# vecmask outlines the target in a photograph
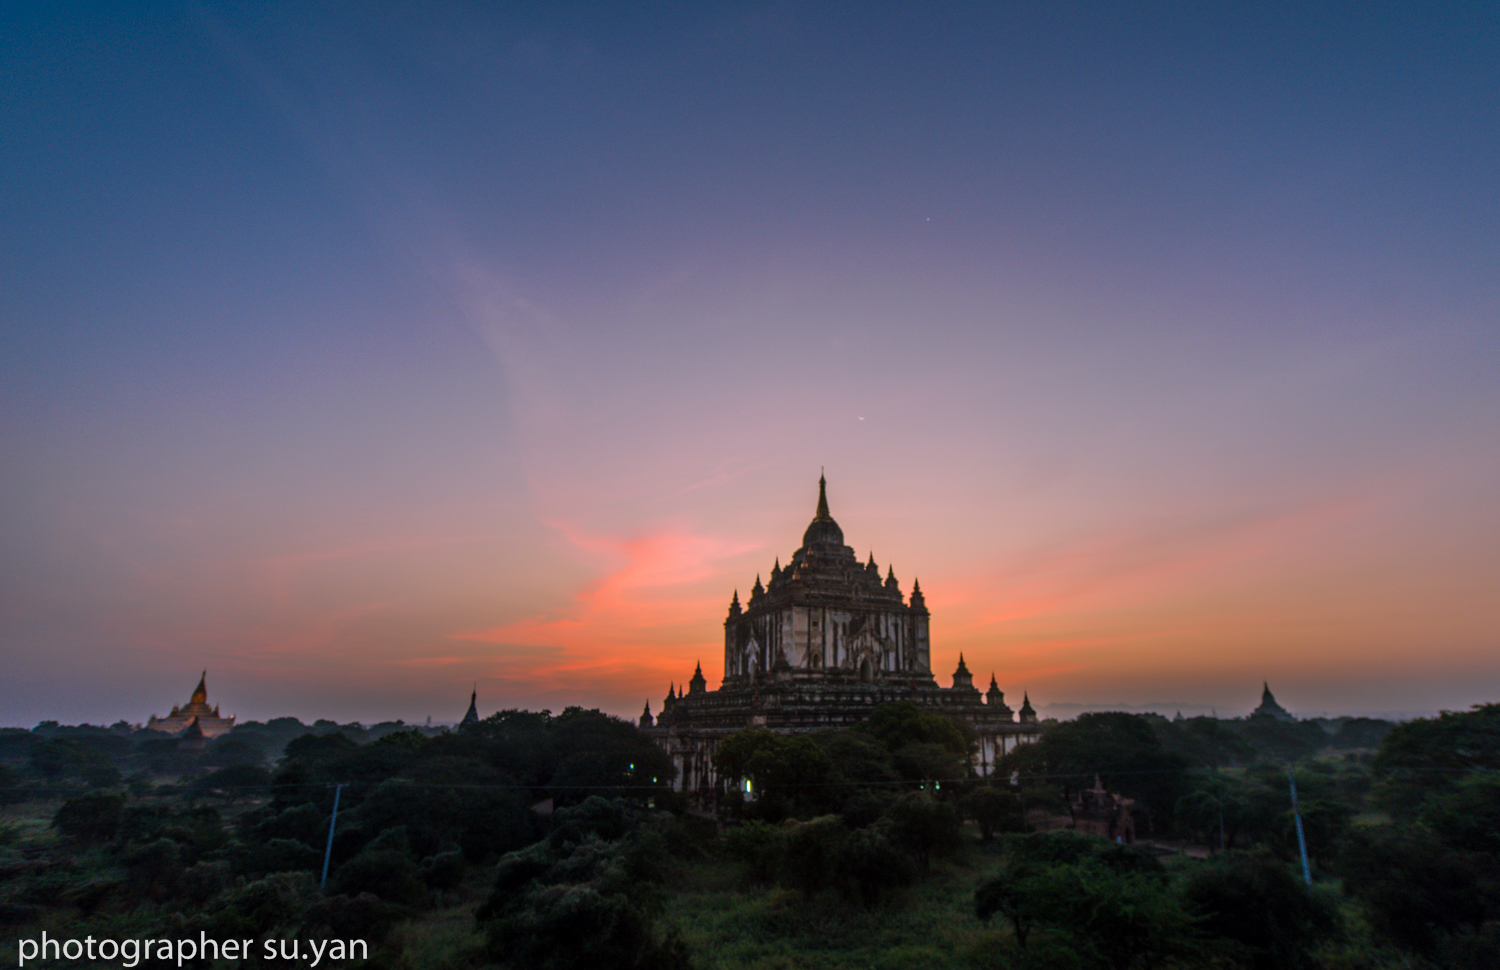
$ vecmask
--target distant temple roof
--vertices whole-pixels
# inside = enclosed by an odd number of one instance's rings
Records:
[[[466,713],[460,722],[460,727],[478,723],[480,719],[477,710],[477,684],[471,693],[471,702]]]
[[[1268,686],[1268,682],[1263,682],[1263,694],[1260,706],[1253,711],[1251,716],[1258,716],[1269,717],[1283,721],[1294,721],[1295,717],[1289,712],[1278,704]]]
[[[173,707],[170,714],[165,717],[151,716],[146,728],[172,733],[184,732],[196,724],[202,736],[210,738],[226,733],[234,727],[235,716],[221,717],[217,705],[210,706],[207,699],[206,674],[205,669],[200,676],[200,681],[193,691],[187,704]]]

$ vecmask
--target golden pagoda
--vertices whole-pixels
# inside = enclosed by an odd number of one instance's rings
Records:
[[[220,716],[217,704],[210,707],[207,701],[206,669],[186,705],[172,708],[170,715],[163,717],[152,716],[145,728],[175,734],[186,731],[195,721],[204,738],[212,738],[228,732],[233,728],[235,719],[233,715],[226,718]]]

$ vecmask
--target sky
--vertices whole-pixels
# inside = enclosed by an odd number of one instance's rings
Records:
[[[243,719],[457,720],[477,689],[480,712],[580,705],[630,717],[702,668],[718,686],[727,603],[796,549],[826,471],[830,506],[851,545],[927,596],[934,672],[945,686],[961,651],[980,682],[993,673],[1011,704],[1202,705],[1233,716],[1258,704],[1263,680],[1292,712],[1437,711],[1500,699],[1500,66],[1500,16],[1493,4],[951,3],[531,4],[14,3],[0,11],[0,724],[141,722],[184,701],[206,668],[211,701]]]

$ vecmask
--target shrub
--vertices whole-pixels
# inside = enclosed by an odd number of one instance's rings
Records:
[[[158,900],[168,898],[176,892],[184,870],[181,847],[175,842],[165,837],[143,846],[131,853],[127,860],[130,886],[133,892],[146,898]]]
[[[1066,934],[1071,946],[1092,965],[1106,965],[1119,970],[1138,964],[1150,966],[1172,957],[1193,957],[1199,949],[1192,915],[1161,879],[1150,873],[1115,871],[1091,856],[1070,864],[1010,860],[1000,874],[981,885],[975,892],[975,912],[982,920],[999,913],[1010,920],[1023,951],[1033,929],[1055,930]],[[1029,950],[1025,964],[1031,965]]]
[[[248,876],[259,877],[274,873],[291,872],[315,872],[321,867],[323,855],[299,840],[275,838],[262,844],[246,847],[237,861],[237,869]]]
[[[1479,931],[1487,918],[1493,918],[1493,895],[1487,913],[1486,887],[1495,883],[1494,858],[1453,851],[1421,828],[1355,830],[1347,840],[1338,864],[1347,890],[1366,906],[1373,929],[1396,945],[1431,956],[1445,937],[1465,931]]]
[[[418,876],[429,888],[443,890],[455,888],[462,882],[466,869],[466,865],[463,852],[456,850],[436,854],[421,861],[418,871]]]
[[[923,874],[929,871],[932,857],[950,855],[962,845],[961,831],[956,814],[950,804],[937,801],[923,791],[903,795],[888,812],[891,840],[912,854]]]
[[[1202,916],[1201,928],[1208,933],[1233,943],[1240,957],[1259,970],[1293,969],[1315,965],[1310,949],[1337,931],[1336,912],[1322,900],[1312,895],[1303,881],[1294,876],[1282,862],[1263,856],[1221,855],[1208,863],[1192,870],[1183,886],[1184,897]]]
[[[406,853],[388,849],[366,850],[340,866],[330,878],[328,891],[332,895],[356,895],[367,892],[383,900],[406,905],[419,905],[425,896],[425,888],[418,878],[416,865]]]
[[[789,823],[786,832],[785,854],[782,869],[788,883],[801,891],[804,897],[811,897],[824,888],[833,884],[837,877],[847,830],[838,816],[824,816],[804,823]]]
[[[648,919],[622,894],[605,895],[587,885],[550,886],[530,894],[525,904],[492,923],[488,930],[491,953],[514,966],[548,970],[686,970],[691,964],[685,945],[674,933],[659,942],[654,936]]]
[[[753,880],[763,883],[772,882],[780,868],[785,852],[786,841],[784,829],[759,821],[751,821],[727,830],[722,837],[722,844],[730,856],[745,864]]]
[[[890,890],[910,884],[915,878],[916,868],[912,858],[897,847],[890,837],[888,825],[874,825],[852,832],[843,842],[838,860],[838,871],[845,878],[848,891],[867,909],[874,909],[884,900]]]
[[[91,793],[68,800],[59,808],[52,821],[53,827],[63,834],[90,843],[111,839],[115,836],[119,828],[125,803],[124,795],[109,793]]]
[[[981,840],[990,842],[997,831],[1015,831],[1024,824],[1018,798],[1009,792],[987,785],[975,789],[962,800],[961,804],[965,812],[974,819],[980,830]]]

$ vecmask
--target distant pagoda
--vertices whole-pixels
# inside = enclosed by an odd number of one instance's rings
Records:
[[[217,705],[210,707],[207,700],[205,669],[188,703],[182,707],[174,706],[167,717],[152,716],[146,725],[147,729],[177,734],[185,731],[196,722],[198,730],[202,732],[202,736],[209,739],[229,732],[234,726],[235,716],[221,717]]]
[[[1251,717],[1266,717],[1281,721],[1291,722],[1297,720],[1292,714],[1278,704],[1268,686],[1268,682],[1263,682],[1263,696],[1260,706],[1251,713]]]

